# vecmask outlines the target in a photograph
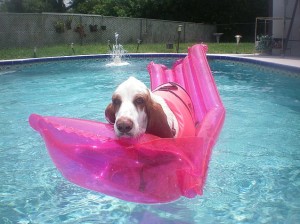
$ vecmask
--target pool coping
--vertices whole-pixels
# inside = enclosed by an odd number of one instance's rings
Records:
[[[271,68],[276,69],[288,71],[294,73],[300,73],[300,67],[279,63],[267,61],[262,58],[253,57],[253,55],[240,55],[236,54],[232,55],[226,54],[227,55],[221,54],[207,54],[208,60],[225,60],[238,62],[254,64]],[[5,66],[26,65],[26,64],[47,62],[62,61],[76,60],[89,59],[94,59],[109,58],[113,55],[109,54],[94,54],[90,55],[84,55],[64,56],[50,57],[34,58],[16,59],[4,60],[0,60],[0,67]],[[188,53],[130,53],[125,56],[131,58],[144,57],[150,58],[153,57],[185,57]],[[271,60],[273,59],[268,59]]]
[[[296,73],[300,76],[300,67],[282,63],[279,63],[274,60],[275,61],[269,61],[273,59],[268,58],[268,60],[267,60],[262,57],[258,57],[252,54],[250,55],[226,55],[212,54],[208,54],[208,59],[215,60],[225,60],[238,62],[247,63],[253,64],[270,68],[275,69],[284,70],[289,72]],[[299,60],[299,66],[300,64],[300,58]]]

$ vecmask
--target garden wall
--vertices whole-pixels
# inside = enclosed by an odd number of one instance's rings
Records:
[[[177,27],[182,24],[182,31],[180,34],[180,42],[209,42],[213,40],[213,33],[217,31],[215,26],[198,23],[194,23],[171,21],[157,20],[138,18],[132,18],[112,17],[95,15],[73,14],[39,13],[30,13],[26,14],[12,13],[0,13],[0,48],[23,47],[40,47],[44,45],[67,44],[107,43],[110,40],[113,44],[115,40],[114,36],[115,32],[119,32],[119,41],[121,44],[132,43],[137,43],[138,38],[145,43],[176,43],[178,36]],[[68,22],[71,22],[70,27]]]

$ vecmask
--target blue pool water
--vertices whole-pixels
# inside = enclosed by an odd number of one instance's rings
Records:
[[[300,223],[300,78],[289,76],[280,71],[262,69],[256,66],[225,61],[214,61],[210,62],[219,91],[227,111],[224,127],[217,144],[213,150],[204,195],[192,199],[182,198],[172,203],[152,205],[130,203],[79,187],[65,180],[55,167],[47,153],[44,143],[39,135],[28,125],[28,116],[32,113],[47,115],[73,117],[104,121],[104,109],[109,102],[113,91],[117,85],[131,75],[140,79],[150,86],[146,66],[151,59],[130,58],[130,65],[123,67],[106,67],[106,60],[95,60],[55,62],[15,67],[0,71],[0,223],[18,223],[23,224],[42,223],[132,223],[153,224],[157,223],[176,224],[209,223]],[[151,58],[156,61],[170,66],[176,59]]]

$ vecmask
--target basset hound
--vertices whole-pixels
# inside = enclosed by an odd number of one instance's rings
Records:
[[[148,89],[144,83],[133,77],[131,77],[119,85],[113,94],[111,103],[106,107],[105,114],[107,120],[114,125],[114,129],[117,136],[121,137],[137,137],[145,132],[165,138],[170,137],[175,137],[178,129],[178,124],[175,116],[162,97],[154,94]]]
[[[168,89],[176,88],[177,86],[170,84],[170,86],[161,88],[156,91],[152,92],[144,83],[133,77],[131,77],[118,86],[112,96],[112,102],[107,107],[105,111],[105,116],[109,123],[113,124],[115,133],[119,137],[137,137],[145,133],[153,134],[162,138],[170,138],[177,137],[181,133],[180,126],[186,122],[190,122],[194,126],[193,108],[189,104],[187,107],[185,100],[175,98],[173,101],[168,104],[164,98],[164,93],[168,94]],[[181,111],[178,117],[178,111],[174,114],[169,105],[173,103],[175,108],[177,104],[182,104],[185,106],[180,106],[180,110],[185,110],[184,114],[189,114],[186,116],[182,116]],[[189,135],[194,135],[195,131],[192,127],[193,130],[188,130],[186,134]],[[182,119],[184,117],[188,117],[188,120]]]

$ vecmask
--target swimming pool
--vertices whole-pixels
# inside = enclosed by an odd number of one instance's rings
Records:
[[[146,66],[151,60],[171,66],[176,59],[172,58],[130,58],[130,65],[123,67],[106,67],[107,61],[103,59],[57,61],[11,67],[1,71],[0,76],[0,165],[0,205],[1,223],[294,223],[300,221],[300,140],[300,77],[289,76],[281,71],[225,60],[211,60],[210,64],[224,104],[227,110],[225,124],[219,139],[213,151],[203,196],[192,199],[183,198],[172,203],[153,205],[145,205],[126,202],[81,188],[65,180],[56,169],[48,155],[43,142],[39,135],[31,129],[28,123],[29,113],[58,116],[74,117],[104,121],[104,110],[116,85],[132,75],[142,80],[149,86],[149,80]]]

